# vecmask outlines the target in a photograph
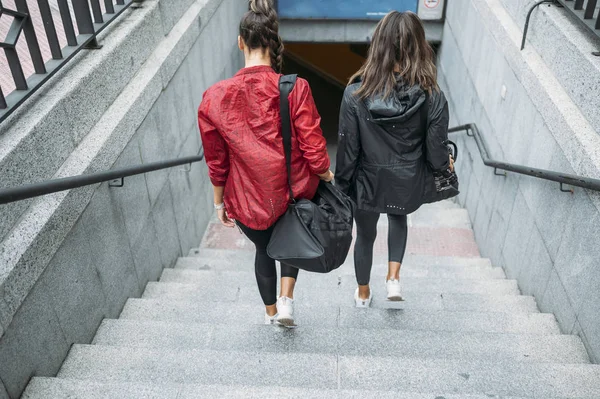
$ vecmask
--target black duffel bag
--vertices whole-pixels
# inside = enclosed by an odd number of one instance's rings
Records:
[[[296,75],[281,76],[279,84],[280,92],[280,106],[283,140],[291,202],[286,213],[276,222],[273,233],[267,248],[267,252],[270,257],[283,263],[307,271],[321,273],[327,273],[340,267],[345,261],[352,242],[352,236],[354,205],[351,199],[332,184],[321,181],[317,190],[315,197],[311,200],[306,199],[294,200],[291,177],[291,143],[292,133],[288,97],[296,82]]]

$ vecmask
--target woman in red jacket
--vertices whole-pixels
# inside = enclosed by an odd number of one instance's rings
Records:
[[[277,15],[270,0],[249,0],[249,10],[242,18],[239,30],[238,44],[245,57],[245,67],[232,78],[216,83],[205,92],[198,113],[199,125],[211,182],[214,187],[214,201],[220,222],[228,227],[238,226],[256,246],[255,273],[260,293],[266,308],[265,323],[293,326],[293,292],[299,269],[281,264],[281,287],[279,299],[276,298],[277,275],[275,261],[267,256],[266,249],[275,223],[285,212],[290,201],[288,188],[279,109],[279,81],[282,64],[283,45],[279,35]],[[308,83],[299,78],[289,97],[292,126],[292,177],[293,191],[298,198],[313,198],[320,179],[331,181],[333,177],[325,141],[320,126],[320,119]]]

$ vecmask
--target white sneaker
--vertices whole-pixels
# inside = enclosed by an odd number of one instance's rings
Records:
[[[266,325],[277,325],[279,324],[277,320],[278,316],[278,314],[277,314],[273,316],[269,316],[269,315],[265,313],[265,319],[264,321]]]
[[[401,286],[399,280],[391,279],[393,280],[387,280],[386,282],[387,296],[387,300],[392,301],[403,301],[402,293],[401,290]]]
[[[294,310],[294,300],[290,298],[286,297],[279,297],[277,304],[277,308],[278,314],[277,321],[282,325],[286,327],[291,328],[296,327],[293,316]]]
[[[359,295],[359,288],[357,288],[355,292],[354,298],[355,300],[355,304],[357,308],[369,308],[372,300],[372,291],[370,291],[370,293],[369,298],[365,299],[360,298]]]

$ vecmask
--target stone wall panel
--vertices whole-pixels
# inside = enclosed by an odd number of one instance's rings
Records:
[[[449,99],[453,124],[477,123],[493,159],[571,174],[598,177],[600,142],[594,129],[597,116],[590,117],[588,104],[598,109],[600,99],[577,95],[582,91],[589,92],[595,87],[590,78],[581,74],[591,61],[579,62],[589,38],[565,19],[555,7],[540,7],[530,28],[531,39],[525,51],[519,51],[522,14],[533,1],[487,0],[457,0],[449,6],[438,63],[441,83]],[[504,267],[508,278],[517,278],[522,292],[535,296],[543,312],[554,312],[564,333],[575,332],[581,336],[593,360],[600,358],[598,313],[591,310],[600,308],[600,299],[597,288],[600,284],[600,272],[597,267],[600,214],[600,194],[576,187],[573,195],[559,191],[559,184],[509,172],[506,177],[495,176],[492,169],[484,166],[472,138],[462,134],[457,140],[463,156],[457,163],[462,192],[457,201],[468,209],[482,255],[491,258],[494,265]],[[550,42],[566,49],[557,64],[558,53],[549,51]],[[567,61],[569,68],[561,67]]]

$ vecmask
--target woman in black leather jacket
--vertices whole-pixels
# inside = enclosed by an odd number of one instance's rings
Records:
[[[387,213],[389,221],[388,241],[389,265],[386,281],[388,300],[402,300],[399,277],[407,240],[407,216],[426,202],[426,182],[434,170],[454,168],[446,146],[449,115],[447,101],[437,85],[434,53],[426,39],[422,22],[414,13],[393,11],[386,15],[376,27],[366,62],[351,80],[345,91],[340,111],[339,140],[335,178],[338,187],[356,200],[358,209],[356,213],[357,235],[354,257],[358,287],[355,293],[356,307],[369,307],[372,298],[369,283],[379,214]]]

